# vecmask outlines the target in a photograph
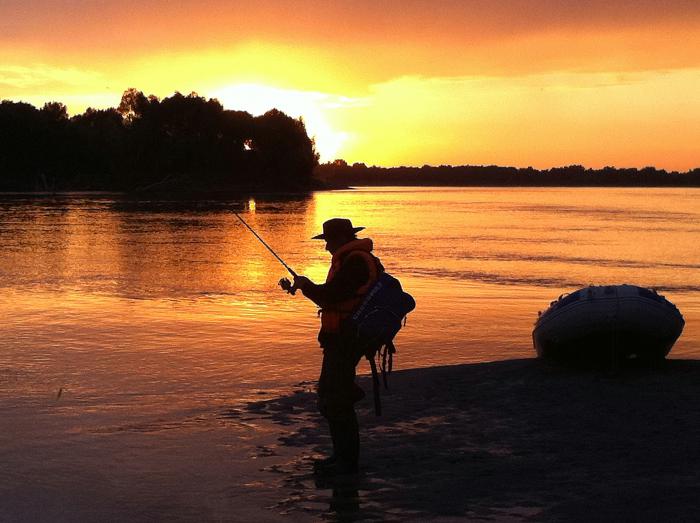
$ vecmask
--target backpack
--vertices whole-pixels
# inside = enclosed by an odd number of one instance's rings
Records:
[[[403,290],[399,280],[385,272],[381,272],[376,282],[368,292],[362,302],[349,318],[348,323],[357,345],[370,364],[373,379],[375,411],[377,416],[381,415],[381,405],[379,397],[379,380],[375,358],[379,359],[384,385],[388,389],[387,377],[393,367],[393,355],[396,351],[393,343],[393,339],[405,323],[407,314],[414,310],[416,305],[414,298]]]

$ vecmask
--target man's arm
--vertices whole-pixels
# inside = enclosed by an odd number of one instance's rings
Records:
[[[299,277],[295,282],[304,295],[319,306],[324,307],[347,300],[355,296],[359,288],[366,284],[369,278],[369,269],[365,261],[364,257],[349,255],[344,262],[335,277],[328,283],[320,284],[316,284],[304,277]]]

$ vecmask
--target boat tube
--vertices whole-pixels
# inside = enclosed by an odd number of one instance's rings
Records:
[[[631,285],[623,285],[591,286],[580,289],[570,294],[561,296],[545,311],[540,313],[532,334],[534,347],[539,357],[573,363],[614,364],[627,359],[638,359],[652,361],[664,360],[682,332],[685,322],[679,310],[667,299],[653,290]]]

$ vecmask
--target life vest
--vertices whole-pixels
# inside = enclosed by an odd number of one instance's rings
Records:
[[[379,273],[377,260],[371,253],[373,246],[372,240],[368,238],[351,240],[341,247],[333,254],[329,271],[325,283],[331,282],[336,275],[345,261],[351,256],[361,256],[365,260],[369,273],[368,281],[358,289],[353,297],[347,300],[323,307],[320,312],[321,320],[321,332],[330,334],[339,332],[342,324],[362,302],[364,297],[377,280]]]

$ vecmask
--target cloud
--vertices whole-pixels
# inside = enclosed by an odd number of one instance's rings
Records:
[[[99,70],[118,69],[121,75],[138,59],[162,56],[227,54],[235,57],[235,70],[263,70],[269,76],[293,76],[298,68],[309,81],[304,88],[328,73],[345,82],[367,85],[403,75],[444,76],[478,74],[517,75],[547,71],[575,70],[604,71],[694,67],[700,66],[700,1],[691,0],[444,0],[438,2],[423,0],[362,0],[330,2],[315,0],[278,0],[274,2],[245,3],[229,0],[135,1],[37,0],[0,2],[0,49],[32,51],[35,60],[50,63],[89,63]],[[252,61],[236,55],[238,49],[252,53]],[[321,66],[320,73],[305,65]],[[286,66],[291,56],[293,67]],[[267,60],[274,53],[278,59]]]
[[[13,65],[0,65],[0,86],[14,90],[23,90],[40,88],[59,89],[63,88],[90,85],[100,81],[101,75],[95,72],[82,70],[75,68],[63,68],[51,66],[44,64],[36,64],[31,66]]]

